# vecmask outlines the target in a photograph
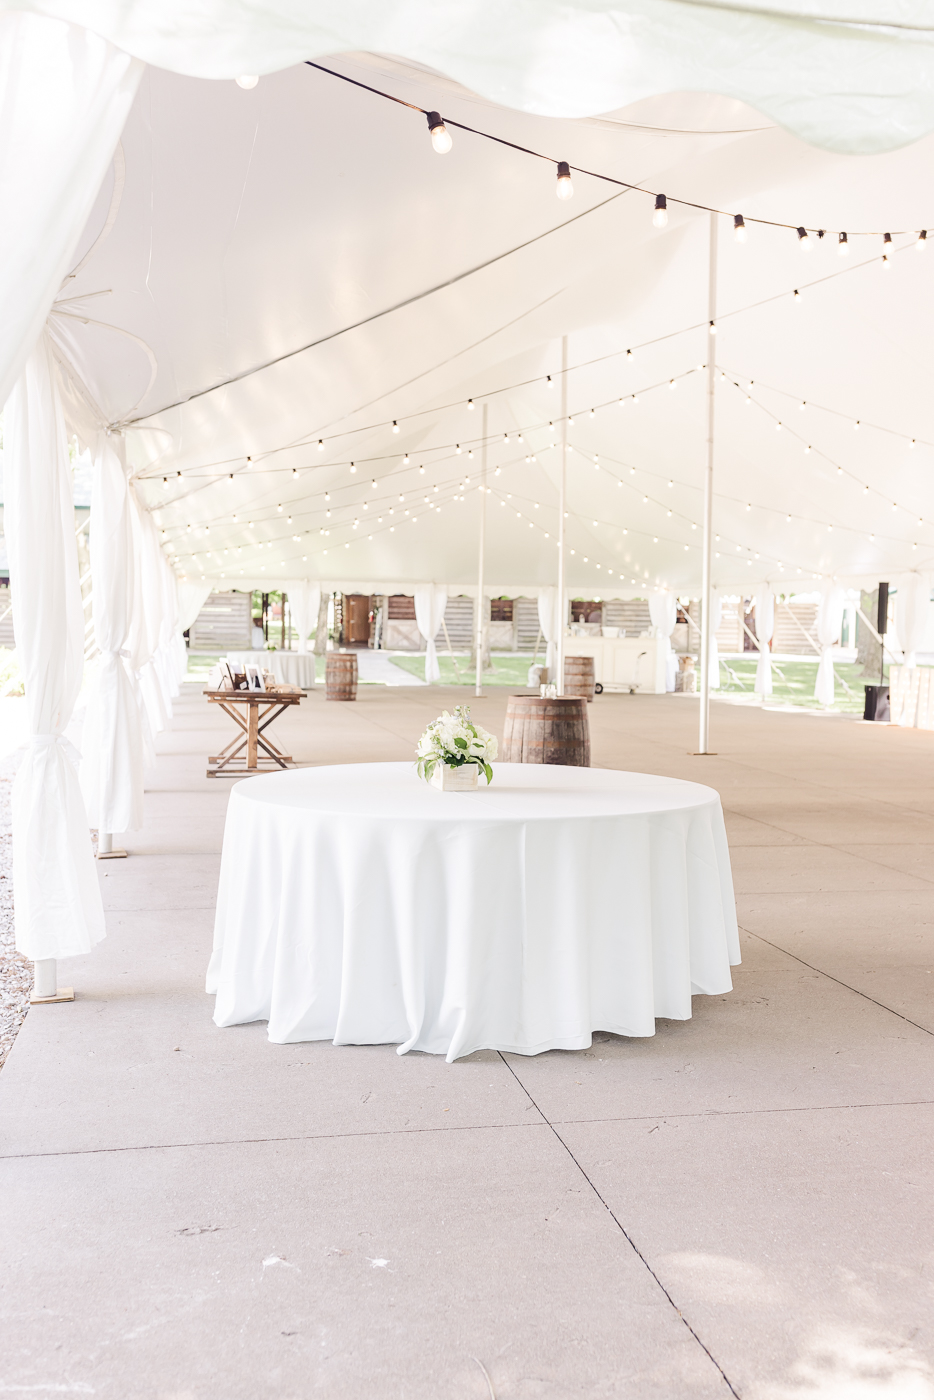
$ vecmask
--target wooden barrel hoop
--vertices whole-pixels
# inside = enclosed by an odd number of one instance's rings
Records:
[[[588,703],[593,700],[595,692],[595,681],[594,658],[585,656],[567,656],[564,662],[564,693],[566,697],[583,697]]]
[[[520,695],[508,697],[502,757],[503,761],[574,766],[590,766],[590,747],[589,724],[585,698],[580,697],[542,698],[535,696]]]
[[[351,652],[330,652],[326,654],[325,699],[329,701],[355,701],[357,692],[358,670],[356,653]]]

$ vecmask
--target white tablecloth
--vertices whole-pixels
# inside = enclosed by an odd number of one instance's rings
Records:
[[[336,1044],[391,1043],[455,1059],[483,1047],[532,1054],[551,1048],[587,1048],[596,1029],[632,1036],[652,1036],[656,1017],[688,1019],[693,994],[721,994],[731,989],[730,964],[740,959],[729,856],[718,793],[704,786],[638,773],[539,765],[495,764],[493,786],[468,794],[442,793],[419,780],[410,762],[336,766],[259,776],[234,785],[227,815],[208,991],[216,994],[214,1020],[220,1027],[267,1019],[274,1043],[331,1038]]]
[[[243,670],[246,664],[261,666],[272,672],[278,681],[284,684],[297,685],[306,690],[312,688],[315,683],[315,656],[309,652],[305,654],[288,651],[274,651],[258,650],[255,651],[228,653],[226,659],[233,669]]]

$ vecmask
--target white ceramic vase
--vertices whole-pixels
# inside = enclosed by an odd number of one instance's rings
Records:
[[[444,763],[438,763],[433,770],[429,784],[444,792],[468,792],[477,790],[479,770],[475,762],[453,767]]]

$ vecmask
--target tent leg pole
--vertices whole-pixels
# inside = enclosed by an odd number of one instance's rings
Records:
[[[714,456],[715,367],[714,358],[715,340],[709,329],[716,321],[717,263],[717,215],[711,212],[709,243],[709,281],[707,355],[707,457],[704,484],[703,519],[701,674],[701,685],[698,754],[709,754],[709,727],[711,612],[712,523]]]
[[[568,339],[565,334],[562,338],[561,381],[561,403],[562,437],[559,496],[558,561],[558,583],[556,609],[557,631],[557,676],[548,678],[556,683],[558,696],[564,696],[565,690],[564,673],[565,651],[565,635],[567,623],[565,549],[566,484],[568,443],[567,438],[567,373]]]
[[[34,982],[33,997],[37,999],[47,999],[55,997],[57,992],[57,962],[55,958],[38,959],[34,963]]]
[[[98,835],[98,854],[109,854],[113,851],[112,838],[112,834],[101,831]]]
[[[478,592],[476,615],[476,660],[475,697],[482,697],[484,613],[483,592],[484,587],[485,511],[487,472],[487,440],[488,406],[485,402],[482,407],[482,435],[479,539]]]

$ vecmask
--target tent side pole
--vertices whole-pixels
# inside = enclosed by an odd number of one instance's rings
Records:
[[[475,617],[476,631],[476,665],[475,696],[482,697],[484,611],[483,597],[484,581],[485,525],[485,511],[487,472],[487,443],[488,405],[485,401],[482,407],[482,438],[481,461],[478,581],[478,593]]]
[[[558,578],[556,607],[557,629],[557,676],[548,678],[556,682],[558,696],[564,696],[564,677],[566,614],[565,592],[566,588],[565,543],[566,481],[567,474],[568,430],[567,355],[568,338],[566,334],[562,338],[561,378],[561,412],[562,434],[559,496],[558,561]]]
[[[701,685],[698,754],[709,754],[710,648],[713,480],[714,464],[715,383],[715,340],[709,328],[716,323],[717,266],[717,215],[710,213],[707,360],[707,456],[704,486],[703,519],[701,674]]]

